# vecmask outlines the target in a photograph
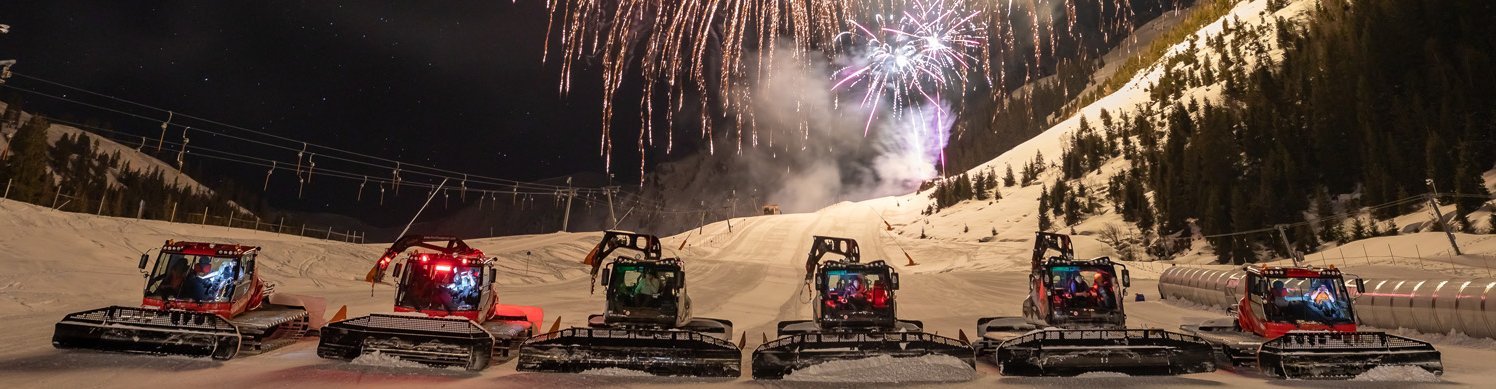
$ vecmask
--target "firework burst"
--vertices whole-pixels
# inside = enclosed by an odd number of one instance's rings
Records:
[[[667,154],[674,148],[677,127],[697,127],[708,151],[716,152],[719,131],[726,131],[738,151],[765,142],[774,147],[775,133],[760,134],[753,106],[754,86],[774,78],[774,64],[795,63],[807,66],[850,57],[862,60],[830,75],[841,93],[863,93],[860,103],[870,111],[866,135],[878,111],[886,109],[897,117],[913,101],[926,105],[965,96],[968,78],[978,74],[995,89],[992,98],[1001,98],[1012,81],[1028,81],[1041,75],[1044,62],[1059,55],[1059,39],[1072,39],[1084,29],[1076,28],[1077,4],[1096,5],[1111,28],[1102,28],[1104,36],[1132,27],[1130,0],[1024,0],[1016,5],[1010,0],[546,0],[550,13],[545,58],[558,64],[561,72],[560,91],[565,96],[573,86],[573,72],[580,66],[600,68],[603,94],[599,150],[610,173],[613,165],[615,105],[626,82],[638,81],[640,134],[633,140],[639,151],[641,180],[648,148],[663,146]],[[1010,76],[1004,62],[1015,59],[1026,64],[1021,78]],[[809,143],[809,121],[801,121],[796,138]],[[926,122],[949,123],[948,117],[937,117]],[[935,116],[949,115],[946,109],[936,109]]]
[[[862,54],[860,59],[838,71],[834,90],[864,87],[861,104],[869,110],[869,117],[863,134],[868,134],[878,107],[887,97],[894,113],[902,112],[911,99],[920,99],[933,106],[940,102],[942,94],[951,89],[962,95],[973,66],[981,60],[972,54],[980,49],[986,37],[985,28],[974,21],[981,13],[967,9],[959,3],[952,4],[944,0],[914,1],[913,7],[898,17],[876,16],[877,25],[872,28],[853,22],[855,29],[842,35],[853,41],[853,47],[861,47]]]

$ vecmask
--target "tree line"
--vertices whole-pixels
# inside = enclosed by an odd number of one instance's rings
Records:
[[[1496,59],[1496,5],[1483,1],[1415,2],[1354,2],[1327,0],[1319,2],[1305,25],[1297,26],[1280,18],[1271,25],[1246,28],[1230,19],[1226,32],[1165,60],[1166,74],[1152,90],[1151,102],[1135,115],[1105,125],[1099,133],[1084,127],[1073,138],[1060,162],[1066,179],[1098,169],[1097,163],[1120,153],[1135,168],[1111,177],[1106,191],[1118,212],[1143,230],[1166,234],[1185,229],[1191,223],[1211,232],[1239,231],[1311,221],[1285,232],[1296,251],[1309,250],[1322,244],[1396,232],[1398,227],[1379,220],[1411,212],[1424,204],[1415,203],[1359,210],[1428,192],[1427,178],[1441,191],[1471,195],[1452,199],[1456,219],[1451,228],[1472,232],[1483,228],[1464,218],[1488,200],[1481,174],[1496,164]],[[1264,254],[1289,255],[1273,234],[1219,237],[1210,241],[1221,262],[1252,262]],[[1221,99],[1201,101],[1186,95],[1186,89],[1222,84]],[[1282,50],[1281,61],[1247,70],[1246,61],[1273,61],[1264,39],[1273,39]],[[1351,214],[1349,231],[1337,215]]]

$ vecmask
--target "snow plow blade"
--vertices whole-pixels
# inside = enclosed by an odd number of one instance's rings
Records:
[[[663,376],[737,377],[741,375],[741,350],[738,346],[718,338],[698,332],[679,330],[632,330],[577,327],[540,335],[526,341],[521,347],[516,368],[520,371],[576,373],[595,369],[616,368],[640,371]]]
[[[996,361],[1003,375],[1020,376],[1070,376],[1097,371],[1104,371],[1136,375],[1171,375],[1215,371],[1214,347],[1199,337],[1155,329],[1128,329],[1124,330],[1040,330],[1004,341],[996,347]]]
[[[485,370],[493,358],[495,341],[488,331],[468,319],[378,314],[366,316],[328,324],[322,329],[317,355],[323,358],[351,361],[363,355],[376,353],[439,368],[460,366],[470,371]]]
[[[104,351],[197,357],[209,357],[216,360],[228,360],[237,355],[240,349],[240,332],[234,324],[216,314],[170,310],[154,310],[129,307],[114,306],[69,314],[56,324],[52,344],[58,349],[88,349]]]
[[[975,368],[975,358],[970,344],[964,341],[922,332],[882,332],[860,333],[808,332],[783,337],[762,345],[755,350],[752,357],[752,371],[754,379],[780,379],[796,370],[831,361],[863,359],[880,356],[889,356],[895,358],[908,358],[932,355],[947,355],[958,359]]]
[[[1290,379],[1349,379],[1379,366],[1416,366],[1436,375],[1441,375],[1443,371],[1441,356],[1429,343],[1409,338],[1378,332],[1291,332],[1281,337],[1263,343],[1258,353],[1258,366],[1264,373]]]

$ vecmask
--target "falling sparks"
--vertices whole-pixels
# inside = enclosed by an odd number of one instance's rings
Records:
[[[986,35],[985,28],[972,21],[981,13],[965,9],[958,4],[951,6],[944,0],[915,1],[912,9],[897,17],[877,16],[878,25],[871,28],[855,23],[853,31],[846,33],[863,52],[861,61],[837,71],[838,79],[833,90],[863,86],[865,90],[861,103],[870,113],[863,135],[868,134],[881,102],[888,95],[893,113],[901,112],[911,99],[920,98],[934,107],[941,99],[942,92],[953,87],[963,92],[972,66],[980,60],[971,53],[982,46]]]
[[[704,149],[716,153],[721,131],[738,151],[782,138],[809,143],[810,122],[796,123],[797,136],[778,137],[772,132],[761,134],[753,103],[753,86],[774,78],[776,62],[807,65],[850,56],[864,60],[828,75],[842,92],[855,89],[862,93],[860,106],[869,111],[866,136],[880,111],[897,116],[916,100],[929,107],[912,111],[927,112],[939,102],[964,97],[969,78],[981,74],[981,80],[996,87],[993,98],[1000,98],[1012,81],[1028,81],[1040,76],[1045,60],[1059,56],[1060,39],[1078,39],[1078,3],[1098,8],[1103,40],[1131,29],[1133,13],[1129,0],[1026,0],[1021,2],[984,0],[547,0],[549,15],[545,60],[556,62],[561,74],[558,90],[565,96],[575,85],[573,72],[580,66],[600,68],[603,98],[599,150],[609,173],[613,166],[615,106],[626,86],[638,88],[638,137],[632,140],[640,154],[641,181],[649,150],[663,147],[668,155],[677,145],[677,128],[698,127]],[[1021,80],[1011,80],[1002,61],[1016,59],[1026,63]],[[930,123],[950,123],[951,112],[939,107]],[[945,139],[931,143],[944,147]]]

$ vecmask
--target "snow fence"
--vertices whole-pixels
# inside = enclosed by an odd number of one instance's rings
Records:
[[[1366,290],[1361,291],[1355,303],[1355,311],[1362,325],[1390,329],[1405,328],[1427,333],[1447,334],[1454,331],[1473,337],[1496,338],[1496,279],[1486,278],[1469,279],[1364,279]],[[1168,269],[1160,276],[1158,287],[1161,298],[1176,298],[1199,304],[1222,308],[1235,305],[1237,299],[1244,295],[1245,282],[1231,282],[1245,277],[1245,272],[1239,269],[1223,270],[1176,266]],[[1355,284],[1347,285],[1354,291]]]

